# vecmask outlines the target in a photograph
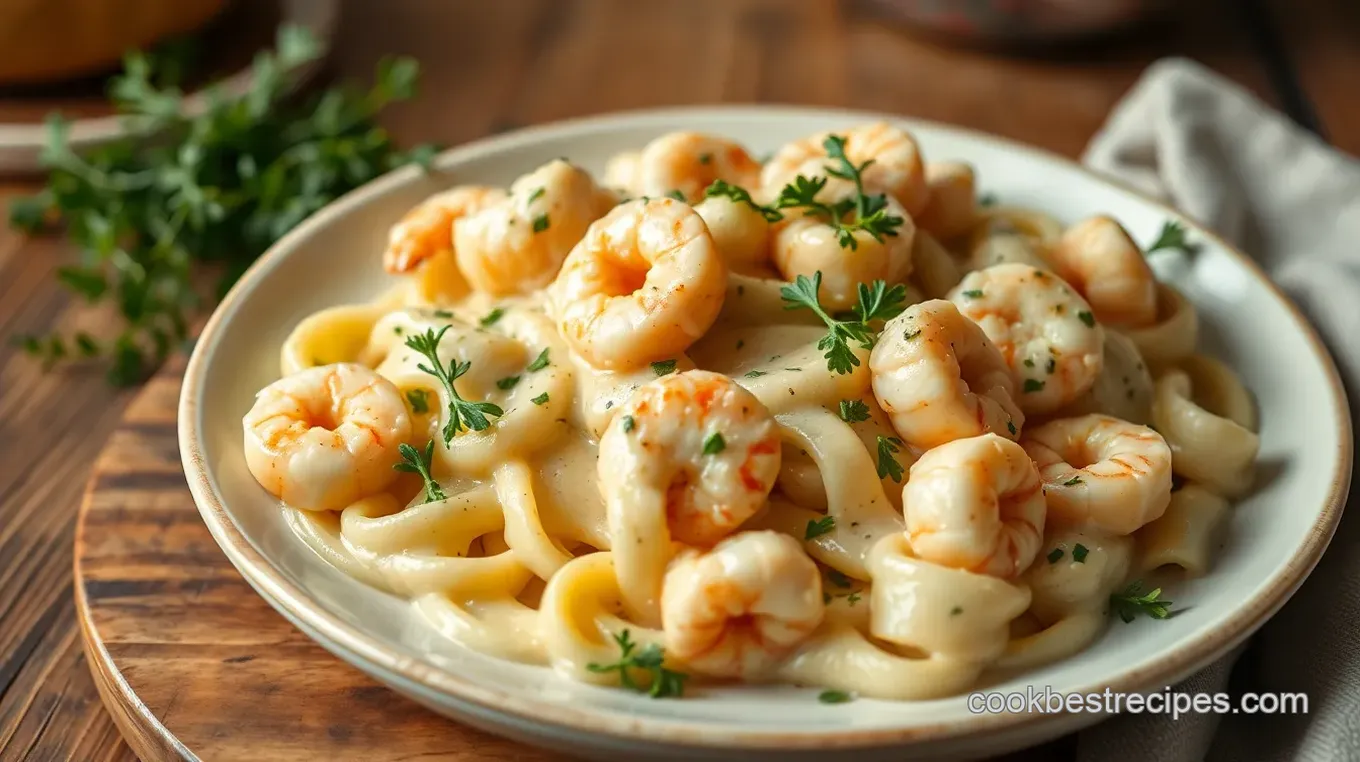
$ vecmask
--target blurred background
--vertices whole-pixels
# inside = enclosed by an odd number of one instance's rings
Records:
[[[272,43],[280,22],[291,19],[315,31],[325,53],[302,87],[311,92],[340,83],[370,83],[383,56],[410,55],[420,67],[419,94],[387,107],[375,118],[400,148],[427,142],[451,145],[529,125],[606,112],[671,105],[762,102],[850,107],[955,123],[1077,157],[1145,67],[1164,56],[1188,56],[1218,71],[1344,151],[1360,154],[1360,3],[1353,0],[583,0],[0,0],[0,206],[36,193],[46,180],[37,170],[49,111],[71,118],[72,143],[108,141],[121,133],[107,89],[126,49],[150,49],[186,94],[224,76],[248,88],[251,58]],[[137,385],[110,386],[99,363],[67,365],[48,373],[14,341],[0,348],[0,759],[125,759],[129,753],[100,704],[81,650],[71,591],[71,547],[77,507],[92,461],[136,394]],[[98,326],[108,317],[61,283],[57,269],[76,258],[76,248],[59,236],[23,234],[5,227],[0,230],[0,336],[7,338]],[[183,354],[175,345],[166,371],[173,374]]]

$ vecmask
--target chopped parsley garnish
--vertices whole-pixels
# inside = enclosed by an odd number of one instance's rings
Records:
[[[398,471],[419,474],[424,482],[425,496],[424,503],[447,499],[446,495],[436,480],[431,476],[430,469],[434,446],[434,442],[431,438],[422,452],[407,443],[400,443],[397,448],[403,460],[393,465],[393,469]]]
[[[861,364],[848,343],[853,340],[861,349],[872,349],[877,336],[870,324],[876,320],[887,320],[897,316],[905,309],[906,293],[905,286],[900,283],[889,288],[882,280],[867,284],[861,283],[858,287],[858,302],[850,319],[840,320],[829,315],[820,305],[818,297],[823,274],[816,270],[811,279],[799,274],[793,284],[782,287],[780,291],[786,310],[803,308],[812,311],[828,326],[828,333],[819,340],[817,348],[825,352],[824,356],[831,371],[840,374],[847,374]]]
[[[549,401],[549,394],[545,392],[531,399],[531,401],[533,404],[541,406]]]
[[[663,194],[667,197],[682,202],[686,202],[687,200],[683,192],[678,189],[672,189]]]
[[[630,415],[623,416],[621,425],[624,433],[630,433],[634,430],[636,425],[634,417]]]
[[[835,690],[823,690],[818,697],[818,702],[826,704],[836,704],[849,702],[853,700],[853,696],[845,691]]]
[[[479,320],[479,324],[483,327],[488,327],[494,324],[502,318],[505,313],[505,309],[497,307],[493,309]]]
[[[984,296],[984,291],[977,289],[970,289],[962,292],[963,296],[970,299],[981,298]]]
[[[1079,474],[1066,481],[1062,483],[1062,486],[1074,486],[1083,482]]]
[[[744,378],[756,378],[768,375],[766,372],[758,370],[751,370],[744,374]]]
[[[848,423],[854,423],[867,421],[871,417],[871,412],[866,403],[861,400],[841,400],[839,404],[839,415],[842,420]]]
[[[714,432],[705,439],[703,445],[703,455],[715,455],[721,453],[726,447],[725,440],[720,432]]]
[[[621,686],[640,693],[645,693],[654,698],[679,697],[683,695],[685,681],[688,675],[664,668],[664,651],[661,646],[654,643],[639,649],[631,638],[629,630],[625,629],[612,637],[621,650],[620,660],[609,664],[587,663],[587,670],[598,674],[616,672]],[[636,682],[633,673],[636,669],[648,672],[648,683]]]
[[[1056,563],[1063,557],[1064,553],[1063,549],[1059,548],[1055,548],[1045,557],[1050,565]]]
[[[1078,563],[1085,563],[1089,550],[1083,545],[1079,543],[1074,546],[1072,553],[1074,561]]]
[[[527,199],[527,203],[532,203],[536,200],[541,197],[545,194],[545,187],[539,187],[530,194]]]
[[[885,194],[865,194],[863,186],[862,172],[871,164],[872,159],[856,166],[845,154],[845,137],[830,134],[822,144],[833,164],[824,167],[829,175],[854,182],[856,195],[831,204],[817,201],[816,196],[826,187],[828,180],[824,177],[810,178],[800,175],[791,183],[782,189],[775,204],[777,208],[801,208],[808,214],[822,216],[835,231],[841,247],[853,250],[859,245],[853,233],[863,230],[880,243],[888,236],[898,236],[897,230],[906,220],[887,211],[888,202]],[[848,222],[843,221],[852,211],[855,216]]]
[[[440,361],[438,355],[438,345],[444,334],[451,326],[443,326],[437,334],[433,329],[429,329],[423,334],[407,336],[406,346],[426,357],[432,365],[418,364],[419,369],[439,379],[449,394],[449,417],[442,430],[445,444],[449,444],[457,433],[465,428],[475,431],[481,431],[491,426],[487,416],[502,416],[504,411],[498,406],[489,402],[476,402],[464,400],[456,390],[454,382],[470,370],[471,362],[458,363],[456,359],[451,360],[447,368]]]
[[[532,231],[535,233],[539,233],[547,230],[550,226],[550,219],[548,214],[544,213],[535,217],[532,222]]]
[[[815,538],[832,532],[835,528],[835,519],[831,516],[826,516],[819,519],[808,521],[805,530],[805,540],[811,540]]]
[[[674,373],[676,370],[677,360],[673,359],[668,360],[653,362],[650,365],[655,375],[661,377]]]
[[[1007,423],[1008,430],[1011,435],[1015,436],[1018,432],[1013,420],[1008,420]]]
[[[436,317],[446,319],[450,319],[454,317],[454,313],[450,311],[441,309],[435,309],[432,314]]]
[[[1193,254],[1198,250],[1198,246],[1187,241],[1185,227],[1180,223],[1172,219],[1164,223],[1157,238],[1145,251],[1149,254],[1162,249],[1173,249],[1180,250],[1188,254]]]
[[[1078,312],[1079,319],[1089,327],[1094,328],[1096,322],[1092,313],[1084,310]]]
[[[917,330],[913,331],[908,330],[904,332],[904,338],[907,342],[915,339],[921,335],[922,331],[921,328]]]
[[[1140,613],[1155,619],[1167,619],[1170,615],[1172,602],[1160,599],[1161,589],[1157,588],[1145,594],[1141,593],[1142,581],[1133,581],[1122,591],[1109,597],[1114,610],[1125,623],[1132,622]]]
[[[1045,382],[1037,379],[1028,378],[1024,380],[1023,389],[1024,393],[1032,393],[1042,391],[1045,386]]]
[[[535,372],[547,367],[550,364],[549,355],[550,348],[545,347],[541,352],[525,369],[530,372]]]
[[[880,434],[877,438],[877,474],[880,478],[889,477],[895,482],[901,482],[904,470],[900,463],[892,456],[900,451],[901,440],[895,437],[885,437]]]
[[[518,384],[521,379],[521,376],[509,376],[496,381],[496,386],[502,390],[509,390]]]
[[[761,205],[754,201],[749,192],[742,188],[718,179],[705,189],[703,198],[725,197],[736,203],[744,203],[762,215],[767,222],[776,222],[783,219],[783,214],[774,208]],[[739,295],[742,290],[739,286]]]
[[[428,402],[428,394],[425,389],[409,389],[405,395],[414,413],[419,414],[427,413],[429,409]]]

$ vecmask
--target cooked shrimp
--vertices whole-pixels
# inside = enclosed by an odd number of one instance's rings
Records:
[[[761,171],[761,184],[766,194],[777,194],[780,188],[794,181],[798,175],[825,176],[828,163],[825,140],[833,134],[839,134],[846,139],[845,151],[847,159],[858,166],[867,161],[873,161],[862,173],[866,192],[885,193],[895,198],[913,218],[925,208],[929,195],[922,159],[915,139],[904,130],[882,121],[858,126],[840,133],[824,132],[787,144],[780,148]]]
[[[853,234],[856,246],[848,248],[841,245],[835,228],[819,217],[791,215],[772,226],[771,256],[775,266],[786,280],[793,281],[799,274],[810,277],[817,272],[822,272],[821,304],[832,310],[850,309],[856,304],[859,284],[880,280],[895,284],[905,280],[911,271],[915,228],[911,218],[894,199],[888,198],[887,210],[904,221],[894,235],[885,235],[883,241],[879,241],[866,231],[856,230]]]
[[[791,650],[818,627],[825,613],[819,570],[795,538],[772,531],[750,531],[731,536],[707,552],[689,550],[678,556],[666,573],[662,597],[662,624],[667,655],[676,657],[694,671],[713,676],[752,679],[767,675]]]
[[[755,396],[725,375],[694,370],[665,376],[640,386],[611,422],[600,441],[598,461],[600,489],[604,500],[617,573],[630,614],[638,621],[654,622],[665,567],[675,541],[689,545],[710,546],[733,532],[763,506],[780,470],[781,450],[779,430],[770,412]]]
[[[943,300],[933,300],[913,305],[886,324],[870,356],[869,364],[875,396],[906,443],[922,451],[953,440],[992,432],[1015,439],[1025,417],[1014,401],[1015,384],[1002,356],[976,324],[963,317],[954,304]]]
[[[635,175],[637,192],[645,196],[664,196],[678,192],[689,202],[696,202],[703,197],[705,189],[717,179],[745,188],[754,188],[759,178],[760,166],[741,145],[726,139],[695,132],[673,132],[657,138],[645,146],[638,158]]]
[[[502,189],[480,186],[461,186],[431,196],[407,212],[399,222],[390,229],[388,245],[383,255],[383,266],[386,271],[393,274],[409,272],[441,252],[451,252],[453,247],[453,225],[456,220],[503,201],[507,197]]]
[[[1018,404],[1028,414],[1051,412],[1081,396],[1092,387],[1103,366],[1103,329],[1096,321],[1089,306],[1072,288],[1048,272],[1022,264],[1001,264],[967,274],[949,296],[962,313],[980,326],[1013,371],[1020,389]]]
[[[454,224],[454,250],[459,269],[475,289],[497,295],[528,293],[547,285],[555,278],[567,254],[581,238],[588,226],[613,206],[613,197],[597,186],[588,173],[562,160],[555,160],[514,181],[509,198],[458,219]]]
[[[1157,281],[1141,250],[1119,223],[1107,216],[1096,216],[1075,225],[1065,231],[1049,257],[1060,276],[1071,284],[1086,298],[1099,321],[1115,326],[1142,327],[1154,322],[1157,317]]]
[[[724,374],[695,370],[665,376],[640,386],[618,415],[629,420],[609,427],[600,441],[600,483],[613,512],[629,513],[659,508],[666,517],[671,538],[689,545],[710,545],[727,535],[761,507],[779,471],[781,449],[777,424],[763,404],[753,395]]]
[[[929,192],[929,200],[916,219],[918,227],[941,239],[950,240],[966,233],[976,224],[975,173],[973,167],[965,162],[927,162],[925,169],[925,176]]]
[[[695,211],[704,219],[717,250],[732,272],[743,274],[768,277],[771,273],[770,248],[770,224],[760,211],[748,203],[721,196],[706,199],[694,205]]]
[[[1021,444],[1036,464],[1044,482],[1050,519],[1055,522],[1093,527],[1118,534],[1128,534],[1161,516],[1170,502],[1172,470],[1172,452],[1162,437],[1152,429],[1103,415],[1094,414],[1075,418],[1059,419],[1027,431]]]
[[[312,368],[284,377],[262,389],[243,421],[246,465],[261,486],[288,505],[311,510],[339,510],[388,486],[397,475],[392,466],[399,461],[398,445],[411,436],[411,422],[399,390],[391,382],[362,365],[343,363]]]
[[[607,162],[601,183],[606,187],[631,196],[637,194],[640,151],[626,151],[614,155]]]
[[[922,559],[947,566],[1009,579],[1018,575],[1030,566],[1042,542],[1046,511],[1040,475],[1022,446],[994,434],[988,434],[956,440],[927,451],[912,467],[902,496],[908,537],[913,551]]]
[[[726,293],[727,270],[701,217],[688,205],[668,198],[636,200],[619,206],[591,226],[567,258],[551,290],[559,330],[576,352],[597,368],[622,369],[675,357],[704,334],[717,317]]]

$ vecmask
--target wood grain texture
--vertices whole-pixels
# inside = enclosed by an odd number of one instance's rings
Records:
[[[401,141],[438,140],[450,145],[527,124],[608,111],[661,105],[751,101],[821,104],[879,109],[963,124],[1076,156],[1147,62],[1171,53],[1195,58],[1278,104],[1259,52],[1244,33],[1232,0],[1179,3],[1177,12],[1136,35],[1040,57],[1018,57],[951,48],[913,37],[853,0],[648,0],[505,0],[483,3],[431,0],[346,1],[332,70],[339,76],[367,79],[377,58],[394,52],[415,55],[424,66],[422,96],[385,114],[384,123]],[[100,369],[80,367],[45,376],[12,348],[8,337],[60,328],[106,326],[109,315],[73,301],[54,284],[53,272],[74,253],[50,239],[27,239],[0,229],[0,663],[0,760],[127,760],[135,757],[104,710],[80,646],[71,581],[71,544],[82,485],[134,393],[106,388]],[[1353,81],[1360,54],[1356,4],[1350,0],[1276,0],[1269,6],[1306,93],[1315,104],[1326,134],[1347,151],[1360,151],[1360,119]],[[258,621],[270,613],[259,600],[228,610],[224,597],[231,583],[210,576],[225,569],[220,553],[200,536],[181,553],[207,581],[176,587],[152,549],[122,555],[125,572],[144,585],[127,599],[107,584],[95,592],[127,610],[169,608],[185,617],[218,606],[213,616]],[[174,443],[159,423],[132,417],[109,444],[127,464],[174,454]],[[95,488],[130,494],[177,486],[176,460],[169,467],[104,472]],[[192,537],[168,504],[154,502],[120,510],[162,543]],[[203,710],[197,690],[186,682],[154,706],[174,723]],[[117,658],[142,658],[138,678],[152,681],[150,652],[131,644]],[[246,654],[220,651],[202,658],[221,680],[227,659]],[[116,555],[121,546],[95,529],[88,548]],[[270,631],[289,648],[306,645],[275,621]],[[0,184],[0,205],[34,187]],[[153,445],[139,439],[138,429],[162,428]],[[130,644],[143,634],[113,630],[108,636]],[[219,726],[207,735],[243,732]],[[79,104],[56,95],[64,108]]]

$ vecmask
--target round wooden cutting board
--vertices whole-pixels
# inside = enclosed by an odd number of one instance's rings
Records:
[[[518,762],[559,762],[567,756],[528,747],[456,724],[396,694],[323,650],[280,616],[253,591],[223,555],[201,521],[185,481],[178,452],[176,414],[185,359],[177,356],[149,383],[131,405],[96,462],[81,509],[75,540],[75,596],[85,652],[103,701],[131,748],[146,762],[187,759],[258,762],[305,760],[380,762],[384,760],[514,760]],[[1005,758],[1009,762],[1071,759],[1072,737]]]
[[[176,442],[176,410],[184,362],[180,357],[150,382],[131,406],[95,464],[80,515],[75,542],[75,596],[86,654],[104,702],[131,748],[144,760],[356,760],[369,761],[414,759],[551,761],[567,759],[455,724],[390,691],[316,645],[267,605],[229,564],[202,523],[184,479]]]

